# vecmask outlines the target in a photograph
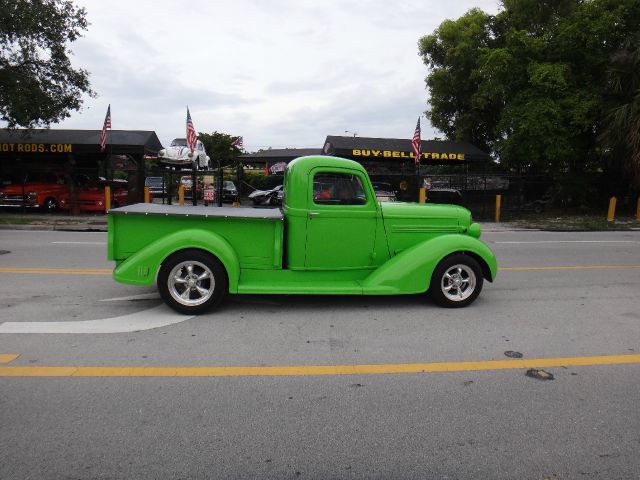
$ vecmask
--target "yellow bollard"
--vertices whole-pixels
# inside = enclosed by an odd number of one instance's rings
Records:
[[[184,204],[184,185],[180,185],[179,190],[178,188],[178,193],[179,205],[183,206]]]
[[[106,211],[110,210],[111,206],[111,190],[109,185],[106,185],[105,188],[104,192],[105,202],[105,211]]]
[[[150,203],[150,191],[148,186],[145,186],[144,189],[144,203]]]
[[[419,203],[426,203],[426,189],[425,187],[421,187],[419,190]]]
[[[501,195],[496,195],[495,208],[495,222],[498,223],[500,222],[501,204]]]
[[[607,217],[607,222],[608,220],[610,222],[614,220],[616,207],[617,199],[616,197],[611,197],[610,199],[608,212]]]
[[[637,220],[640,220],[640,196],[637,201],[637,207],[636,216]]]

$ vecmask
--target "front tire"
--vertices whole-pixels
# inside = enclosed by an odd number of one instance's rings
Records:
[[[228,290],[228,280],[225,268],[219,260],[209,253],[199,250],[185,250],[173,254],[164,261],[159,271],[157,284],[160,295],[167,305],[179,313],[190,315],[198,315],[219,305],[224,298]]]
[[[434,271],[432,277],[429,291],[434,301],[443,307],[452,308],[460,308],[465,307],[473,302],[481,292],[483,284],[483,280],[482,271],[477,261],[469,255],[458,253],[445,258],[438,265]]]

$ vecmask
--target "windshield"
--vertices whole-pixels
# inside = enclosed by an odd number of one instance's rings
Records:
[[[175,146],[187,146],[187,144],[186,139],[184,139],[178,138],[180,139],[175,139],[172,141],[170,146],[174,147]]]

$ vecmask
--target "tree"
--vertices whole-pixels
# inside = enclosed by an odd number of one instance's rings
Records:
[[[237,147],[231,144],[239,137],[237,137],[215,131],[210,134],[200,132],[198,137],[202,142],[212,162],[212,166],[217,166],[219,161],[222,167],[229,166],[236,166],[236,160],[242,152]]]
[[[68,44],[76,40],[87,27],[85,8],[76,8],[70,0],[0,0],[0,117],[11,128],[18,126],[30,128],[37,126],[48,126],[70,116],[70,112],[80,110],[83,94],[95,95],[90,86],[87,71],[73,68],[69,57],[71,53]]]
[[[605,126],[606,112],[621,106],[622,98],[607,98],[607,71],[615,54],[635,35],[640,21],[640,3],[636,0],[502,0],[502,10],[493,16],[474,8],[459,19],[444,21],[436,31],[420,40],[419,51],[430,70],[426,80],[430,96],[430,109],[426,112],[432,123],[450,139],[471,141],[500,159],[502,165],[517,171],[526,172],[582,174],[605,166],[599,134]],[[627,133],[633,129],[633,123],[627,123]]]
[[[626,47],[618,51],[612,56],[610,68],[608,72],[608,85],[611,96],[610,105],[605,118],[604,127],[601,137],[613,168],[620,170],[631,178],[636,188],[640,188],[640,37],[635,37]],[[620,162],[621,158],[628,161]]]

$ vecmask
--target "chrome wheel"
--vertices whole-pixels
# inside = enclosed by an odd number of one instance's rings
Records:
[[[463,264],[457,264],[451,266],[445,271],[440,283],[441,291],[446,298],[454,302],[464,301],[472,295],[475,290],[476,284],[476,275],[473,269],[467,265]]]
[[[184,261],[175,265],[167,277],[167,283],[168,291],[172,298],[178,303],[185,306],[190,307],[201,305],[209,300],[214,293],[216,284],[214,275],[211,269],[203,263],[196,261]]]

